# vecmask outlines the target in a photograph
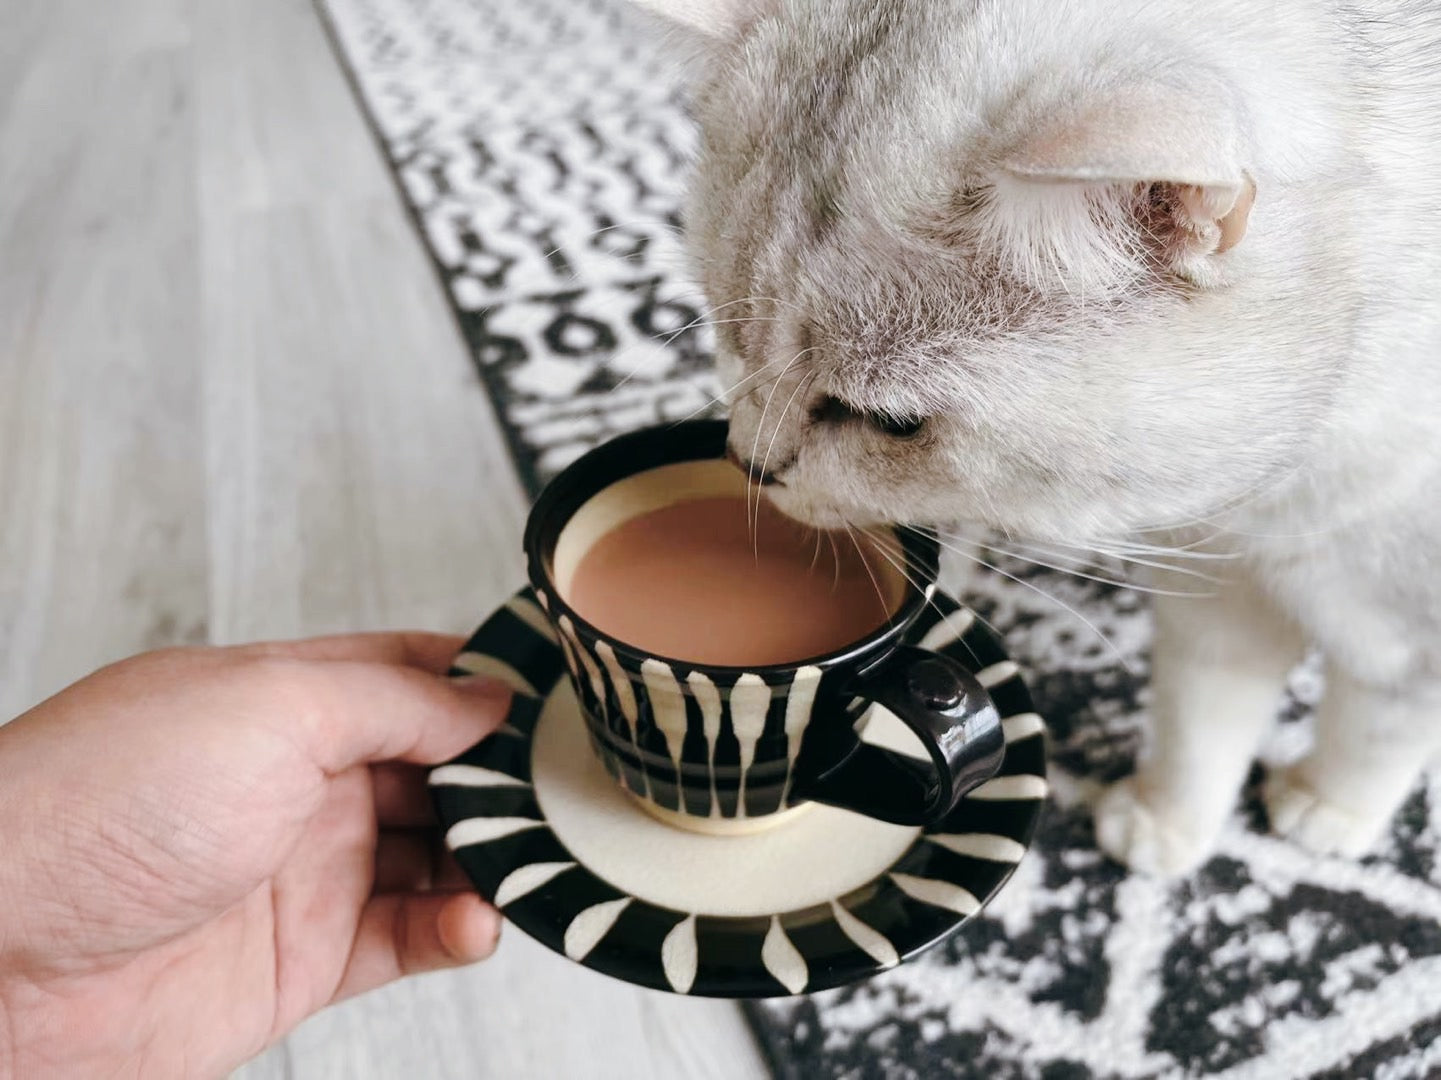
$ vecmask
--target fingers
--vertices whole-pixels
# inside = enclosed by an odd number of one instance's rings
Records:
[[[453,855],[444,845],[443,838],[434,831],[427,829],[391,829],[380,831],[377,838],[373,882],[373,892],[378,893],[417,892],[431,889],[448,890],[466,887],[467,879]]]
[[[422,892],[431,889],[434,877],[435,853],[431,838],[418,830],[389,830],[379,832],[376,843],[373,893],[378,894]]]
[[[371,767],[377,821],[379,828],[375,865],[374,888],[376,892],[414,891],[430,888],[455,888],[464,886],[467,880],[451,852],[444,845],[443,836],[435,827],[435,816],[424,769],[396,763],[381,763]]]
[[[362,993],[408,975],[469,964],[487,958],[494,950],[500,930],[500,914],[471,892],[379,895],[372,898],[362,913],[350,959],[335,996],[335,1001]]]
[[[306,660],[362,661],[411,667],[443,675],[464,645],[464,637],[415,631],[411,632],[387,632],[326,636],[297,641],[271,642],[237,647],[237,651],[258,656],[280,656]]]
[[[332,775],[362,762],[403,761],[415,764],[437,764],[458,755],[494,731],[505,720],[512,694],[509,688],[490,680],[469,678],[450,680],[413,668],[352,661],[336,661],[303,666],[290,676],[303,680],[307,707],[288,722],[317,765]]]
[[[416,828],[435,825],[434,808],[427,781],[427,770],[421,767],[387,762],[370,766],[377,820],[380,828]]]
[[[445,847],[442,839],[437,851],[433,865],[432,886],[437,889],[451,890],[458,889],[473,889],[470,880],[451,851]]]
[[[307,700],[321,707],[305,710],[296,725],[314,761],[330,774],[358,764],[395,759],[418,764],[436,764],[458,754],[487,736],[503,721],[512,691],[490,680],[473,677],[440,678],[464,644],[460,637],[414,631],[344,635],[236,647],[232,652],[258,660],[300,661],[280,674],[283,681],[302,681]],[[406,813],[417,811],[412,802]]]

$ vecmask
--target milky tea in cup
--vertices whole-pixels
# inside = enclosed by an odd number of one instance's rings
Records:
[[[595,752],[610,774],[651,813],[672,825],[709,833],[749,832],[812,800],[901,824],[927,824],[945,816],[965,792],[996,773],[1005,749],[998,713],[984,689],[959,662],[911,644],[909,633],[934,591],[939,549],[935,537],[922,531],[824,534],[790,521],[749,490],[746,475],[724,460],[726,425],[717,421],[696,421],[633,432],[589,452],[564,471],[539,497],[527,524],[526,545],[530,582],[559,639]],[[872,704],[883,705],[919,737],[924,760],[863,743],[859,729]]]
[[[741,667],[786,664],[837,651],[882,626],[901,603],[905,590],[892,561],[900,550],[883,551],[878,540],[845,534],[828,534],[793,523],[760,497],[748,499],[742,493],[697,497],[653,509],[626,520],[596,540],[580,558],[560,592],[579,615],[606,632],[637,648],[707,664]],[[717,489],[734,488],[740,475],[726,462],[712,463]]]

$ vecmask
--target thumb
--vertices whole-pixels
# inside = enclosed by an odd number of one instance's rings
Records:
[[[353,661],[329,661],[322,664],[306,664],[310,707],[300,710],[300,737],[312,760],[330,774],[364,763],[397,760],[418,764],[437,764],[451,759],[492,733],[505,719],[513,694],[502,682],[478,677],[445,678],[417,668]]]

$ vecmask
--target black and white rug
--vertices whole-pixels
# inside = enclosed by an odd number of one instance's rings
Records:
[[[1432,780],[1410,800],[1382,851],[1363,862],[1315,858],[1261,832],[1254,801],[1238,816],[1219,853],[1196,876],[1166,886],[1127,875],[1095,850],[1086,794],[1131,768],[1144,706],[1148,612],[1138,594],[1002,561],[1014,579],[983,572],[965,596],[1006,637],[1051,725],[1056,796],[1035,851],[997,905],[945,948],[856,988],[750,1007],[749,1016],[780,1078],[1125,1078],[1217,1075],[1260,1078],[1441,1077],[1441,782]],[[532,490],[582,451],[610,434],[705,409],[712,393],[704,302],[685,273],[677,216],[693,138],[677,76],[646,27],[620,0],[320,0],[339,48],[426,242],[509,438],[518,470]],[[1301,669],[1267,759],[1284,762],[1304,747],[1317,676]],[[1033,586],[1077,609],[1116,646],[1112,649]]]

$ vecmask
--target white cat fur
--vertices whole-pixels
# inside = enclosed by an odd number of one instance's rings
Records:
[[[1309,641],[1326,653],[1328,686],[1312,755],[1268,784],[1273,825],[1317,849],[1359,854],[1375,841],[1441,740],[1441,61],[1441,6],[1417,0],[1212,0],[1070,0],[645,0],[646,5],[700,30],[707,62],[694,90],[703,143],[688,215],[690,245],[720,321],[722,375],[733,384],[732,448],[776,479],[765,491],[784,511],[814,524],[976,523],[1017,538],[1096,544],[1164,525],[1173,544],[1205,540],[1226,580],[1214,599],[1158,599],[1151,746],[1134,777],[1107,791],[1096,811],[1100,844],[1141,869],[1171,873],[1193,867],[1213,846],[1277,703],[1283,677]],[[1224,251],[1222,219],[1246,225],[1244,239]],[[882,427],[923,419],[919,433],[899,438]]]

